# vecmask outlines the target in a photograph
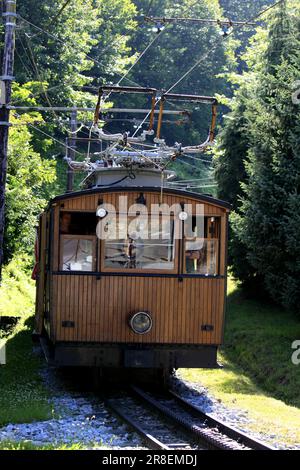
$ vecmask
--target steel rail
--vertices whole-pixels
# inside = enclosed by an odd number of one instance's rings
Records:
[[[232,428],[221,421],[211,417],[192,405],[172,391],[165,392],[164,398],[168,399],[172,398],[181,408],[184,412],[186,416],[180,416],[174,411],[149,394],[138,387],[132,385],[131,389],[137,397],[146,402],[151,407],[157,410],[166,417],[179,425],[191,434],[196,439],[201,442],[205,442],[206,446],[211,449],[218,450],[275,450],[274,448],[252,438],[243,433]],[[191,416],[199,419],[199,423],[195,424],[191,423]]]
[[[134,429],[142,438],[149,446],[151,449],[158,450],[174,450],[174,446],[165,444],[148,432],[143,429],[142,426],[125,411],[118,404],[115,399],[105,399],[105,405],[113,412]]]
[[[184,408],[204,420],[211,427],[218,428],[220,432],[250,448],[254,450],[275,450],[275,448],[249,436],[243,432],[239,431],[225,423],[221,420],[215,418],[205,413],[197,407],[186,400],[173,391],[169,389],[168,393]]]

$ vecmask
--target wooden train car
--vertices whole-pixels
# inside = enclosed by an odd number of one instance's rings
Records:
[[[223,339],[226,281],[227,231],[229,204],[208,196],[166,187],[162,189],[153,185],[118,186],[106,183],[81,191],[67,193],[54,198],[40,218],[39,231],[39,260],[38,265],[35,332],[41,337],[49,361],[58,365],[78,366],[169,369],[183,367],[217,367],[217,348]],[[99,229],[103,234],[113,219],[108,218],[114,207],[119,230],[125,218],[134,224],[135,235],[126,232],[107,238],[99,236]],[[136,234],[138,228],[137,221],[143,207],[143,218],[157,235],[154,239]],[[187,234],[184,228],[188,215],[192,223],[192,233]],[[201,207],[202,221],[196,223],[196,211]],[[132,212],[127,213],[122,205],[125,199]],[[160,208],[153,216],[153,207]],[[164,218],[169,220],[164,229]]]

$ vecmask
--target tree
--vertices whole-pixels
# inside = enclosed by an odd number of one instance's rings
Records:
[[[299,192],[300,186],[300,154],[299,149],[300,129],[299,124],[300,112],[299,105],[292,102],[292,85],[298,77],[300,59],[299,20],[283,1],[276,13],[269,32],[267,49],[262,58],[262,64],[257,76],[257,86],[255,99],[248,103],[248,116],[249,150],[247,154],[248,160],[246,164],[248,180],[242,184],[244,194],[239,212],[235,214],[233,229],[238,240],[242,240],[247,249],[247,259],[270,296],[277,302],[287,307],[299,310],[300,290],[300,236],[296,229],[300,222],[299,210],[300,200]],[[239,264],[245,263],[241,258]]]
[[[46,205],[47,201],[44,197],[44,186],[54,181],[55,177],[55,161],[44,159],[33,148],[31,144],[31,138],[30,125],[42,122],[42,117],[38,113],[22,115],[22,121],[18,118],[13,113],[8,152],[8,165],[6,195],[6,216],[4,244],[4,252],[5,262],[8,262],[15,254],[24,253],[33,254],[33,247],[38,215]],[[29,90],[21,90],[15,85],[15,96],[21,97],[22,96],[24,100],[28,99]],[[44,148],[48,146],[50,141],[44,140],[43,144]]]

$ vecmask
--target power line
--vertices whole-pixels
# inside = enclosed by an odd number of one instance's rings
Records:
[[[31,123],[24,123],[27,125],[51,139],[51,140],[56,142],[67,149],[74,151],[76,153],[82,157],[85,157],[85,155],[64,143],[42,130],[37,127]],[[14,113],[15,117],[19,118],[23,117],[22,116],[16,113]]]
[[[230,32],[225,36],[223,36],[223,40],[225,40],[232,35],[235,31],[240,29],[254,21],[260,17],[265,13],[276,6],[283,2],[285,0],[280,0],[275,3],[261,11],[261,12],[250,19],[241,24],[236,28]],[[167,91],[166,93],[168,93],[172,90],[197,67],[202,62],[215,50],[218,44],[217,44],[212,48],[193,65],[187,72],[183,74],[181,78],[174,83]]]
[[[200,170],[199,166],[197,166],[183,160],[176,159],[176,162],[183,164],[187,166],[191,167],[200,171]]]
[[[61,123],[55,111],[52,106],[52,104],[47,93],[46,89],[43,84],[43,81],[39,73],[37,65],[35,61],[34,55],[32,49],[30,41],[31,41],[29,37],[25,34],[26,40],[29,50],[32,62],[34,66],[35,71],[37,78],[41,85],[43,93],[48,104],[53,114],[55,120],[62,129],[62,130],[66,131],[66,129]]]
[[[147,15],[149,15],[152,7],[153,3],[154,0],[150,0],[147,12]]]
[[[233,25],[245,25],[245,22],[234,21],[228,20],[206,19],[197,18],[179,17],[170,18],[166,17],[153,17],[145,16],[144,19],[147,22],[156,23],[161,22],[162,24],[182,22],[198,23],[207,24],[211,24],[228,25],[229,23]],[[253,23],[247,22],[247,25],[251,25],[252,26],[257,24]]]
[[[71,112],[75,110],[85,112],[94,112],[94,107],[80,107],[74,106],[70,107],[64,106],[52,106],[50,107],[38,105],[18,106],[11,105],[7,107],[12,110],[33,111],[53,111],[51,110],[62,112]],[[139,114],[143,114],[149,110],[137,108],[108,108],[101,111],[103,114],[118,113]],[[183,116],[187,115],[185,111],[164,109],[162,113],[168,115]],[[160,112],[157,110],[155,110],[155,114],[158,114]]]
[[[50,37],[60,43],[66,46],[66,42],[55,35],[49,32],[38,26],[26,19],[18,15],[18,18],[25,22],[34,28]],[[104,66],[98,60],[88,55],[83,48],[82,48],[76,43],[72,41],[70,43],[75,49],[84,53],[86,58],[91,61],[98,65],[102,68]],[[133,81],[127,78],[127,80],[136,86],[140,86],[140,85]],[[102,51],[102,55],[110,46],[111,48],[111,44],[110,43],[109,46]],[[122,75],[116,72],[116,74],[121,76]]]
[[[127,77],[127,76],[134,67],[140,60],[148,50],[157,40],[161,35],[164,30],[159,30],[158,33],[139,56],[137,60],[134,63],[129,69],[117,83],[117,85],[119,85],[123,79]],[[186,9],[185,11],[194,7],[198,2],[197,0],[196,2]],[[148,15],[152,6],[153,0],[150,0],[150,4],[148,10]],[[106,101],[111,94],[110,92],[107,97],[104,99],[104,103]]]
[[[28,49],[26,49],[21,36],[18,30],[16,30],[16,36],[18,40],[21,45],[25,55],[26,55],[27,58],[30,66],[32,70],[30,73],[31,76],[33,76],[34,72],[34,70],[32,62],[27,50]],[[17,49],[17,48],[15,49],[18,55],[19,55]]]
[[[180,83],[194,70],[200,65],[200,63],[207,59],[216,48],[220,44],[217,42],[213,48],[212,48],[205,54],[191,67],[165,92],[166,94],[173,90],[176,86]],[[240,29],[259,18],[265,13],[276,6],[283,2],[285,0],[280,0],[266,8],[252,18],[246,21],[233,30],[223,37],[223,40],[225,40],[233,34],[233,32]],[[150,114],[149,112],[137,130],[134,134],[134,137],[137,132],[147,120]],[[160,101],[161,101],[161,97],[158,97],[155,103],[155,108]]]
[[[33,75],[32,71],[29,69],[23,60],[22,56],[19,53],[16,47],[15,51],[25,71],[27,72],[28,78],[32,77]]]
[[[55,16],[46,26],[49,27],[53,25],[57,20],[62,13],[72,0],[67,0],[62,6],[58,12]]]
[[[68,84],[64,83],[60,83],[62,84],[56,85],[47,89],[47,92],[52,91],[55,89],[60,88],[64,86],[68,86],[73,84],[72,83]],[[31,94],[29,98],[34,98],[42,94],[43,92],[43,90],[40,90],[40,91],[33,94]],[[24,100],[22,99],[17,99],[19,100],[12,101],[11,104],[14,105]],[[29,89],[28,91],[30,91]]]
[[[160,36],[162,32],[161,30],[159,33],[159,34],[156,35],[153,40],[150,41],[150,42],[143,51],[138,57],[137,59],[124,74],[120,79],[115,86],[119,86],[121,82],[125,79],[130,72],[137,64],[145,54],[148,50],[157,40]],[[104,98],[103,103],[104,103],[107,101],[110,96],[112,92],[111,92]]]
[[[57,20],[61,14],[68,5],[72,0],[67,0],[62,6],[56,15],[51,19],[50,20],[46,25],[46,27],[49,27],[53,25]],[[42,32],[38,32],[32,37],[37,37]]]
[[[203,158],[193,156],[189,154],[184,154],[184,157],[189,158],[193,160],[198,161],[198,160],[210,163],[212,163],[212,162],[211,158],[210,160],[207,160]]]

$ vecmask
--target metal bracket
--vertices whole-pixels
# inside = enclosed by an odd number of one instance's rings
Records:
[[[17,13],[9,12],[4,12],[3,14],[2,12],[2,17],[6,17],[9,16],[16,17],[17,19],[18,15]]]
[[[0,80],[5,81],[5,80],[10,81],[11,81],[15,80],[15,76],[7,75],[2,75],[4,76],[0,76]]]
[[[5,126],[9,127],[12,126],[12,123],[11,123],[4,121],[0,121],[0,126]]]
[[[75,327],[75,323],[74,321],[66,320],[68,321],[63,321],[61,322],[61,326],[64,328],[73,328]]]
[[[204,331],[212,331],[214,330],[214,326],[209,324],[202,324],[201,326],[201,330]]]

